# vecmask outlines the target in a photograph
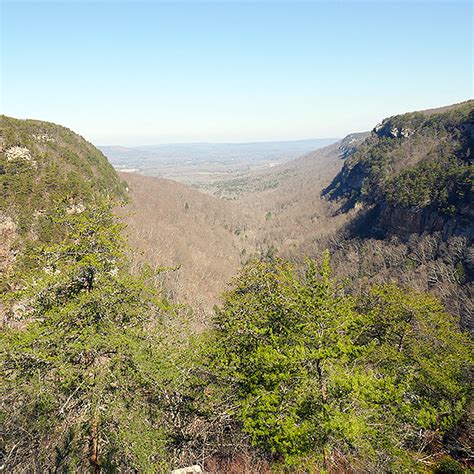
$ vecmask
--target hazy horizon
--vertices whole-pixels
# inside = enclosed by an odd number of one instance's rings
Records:
[[[277,139],[272,140],[234,141],[196,141],[188,142],[184,141],[180,142],[144,143],[135,145],[124,145],[120,143],[94,143],[98,147],[118,147],[139,149],[144,148],[185,145],[242,145],[276,143],[299,142],[310,142],[320,140],[332,140],[337,141],[345,137],[315,137],[311,138]]]

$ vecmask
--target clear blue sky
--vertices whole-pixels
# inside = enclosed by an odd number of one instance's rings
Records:
[[[43,119],[66,125],[97,144],[143,144],[198,141],[241,141],[345,136],[349,132],[370,129],[385,116],[462,101],[473,96],[473,30],[472,3],[468,1],[414,1],[250,2],[129,2],[95,1],[29,2],[1,0],[1,112],[15,117]]]

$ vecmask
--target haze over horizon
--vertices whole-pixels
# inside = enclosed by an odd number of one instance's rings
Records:
[[[472,3],[464,1],[421,3],[375,1],[371,2],[251,2],[176,3],[154,2],[16,2],[4,0],[1,5],[1,113],[20,118],[35,118],[59,123],[77,131],[95,144],[132,146],[200,142],[228,143],[342,137],[352,132],[368,130],[384,117],[412,110],[426,109],[463,101],[472,97]]]
[[[211,141],[203,140],[175,142],[145,143],[134,145],[123,145],[120,143],[107,144],[103,145],[97,142],[96,146],[101,147],[110,147],[139,149],[143,149],[145,150],[156,147],[160,147],[188,145],[245,145],[279,143],[277,142],[285,143],[296,142],[294,143],[308,142],[312,142],[316,140],[327,140],[336,141],[343,137],[314,137],[312,138],[301,138],[265,140],[241,140],[229,141],[225,140],[217,141],[219,140]]]

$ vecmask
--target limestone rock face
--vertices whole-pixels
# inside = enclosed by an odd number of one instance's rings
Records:
[[[395,126],[389,121],[384,121],[378,124],[373,130],[373,133],[380,137],[395,138],[407,138],[411,136],[416,131],[408,127],[399,127]]]
[[[30,161],[32,160],[30,151],[28,148],[19,146],[13,146],[8,148],[5,152],[6,157],[9,162],[19,159],[22,159],[26,161]]]
[[[346,159],[356,151],[361,144],[370,134],[369,132],[362,132],[350,134],[343,139],[340,144],[339,148],[341,152],[341,158]]]
[[[404,241],[408,240],[412,234],[416,234],[420,235],[425,233],[430,234],[439,232],[444,240],[454,236],[466,236],[470,238],[474,233],[474,212],[471,206],[464,206],[458,209],[456,216],[450,216],[444,215],[429,208],[419,209],[395,207],[385,202],[377,204],[374,211],[373,229],[376,234],[383,237],[390,235],[395,235]]]
[[[33,139],[34,139],[39,142],[53,142],[55,141],[54,138],[49,135],[45,133],[46,134],[34,134],[32,135]]]

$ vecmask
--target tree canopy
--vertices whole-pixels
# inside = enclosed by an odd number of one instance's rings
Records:
[[[407,468],[427,454],[435,441],[458,420],[467,402],[469,390],[467,373],[472,362],[470,339],[458,331],[452,319],[432,296],[390,285],[376,286],[360,299],[348,295],[342,284],[331,277],[329,259],[326,253],[321,267],[310,261],[303,275],[287,262],[254,262],[246,267],[225,299],[216,317],[215,369],[225,387],[233,395],[236,406],[235,414],[255,445],[268,455],[290,464],[304,457],[313,457],[325,468],[344,459],[353,467],[362,464],[372,469],[390,466],[395,470]]]
[[[167,440],[161,400],[166,389],[172,387],[176,371],[175,363],[164,347],[163,319],[174,310],[149,283],[152,272],[144,270],[138,275],[131,275],[123,251],[123,242],[119,234],[120,226],[111,213],[110,205],[99,205],[79,214],[58,213],[53,220],[68,229],[65,239],[58,244],[37,246],[29,257],[27,268],[15,276],[18,291],[9,296],[16,302],[10,328],[1,334],[0,362],[5,378],[1,385],[2,399],[3,448],[9,465],[26,470],[41,466],[41,471],[133,468],[139,470],[157,469],[161,462],[165,462],[164,447]]]

